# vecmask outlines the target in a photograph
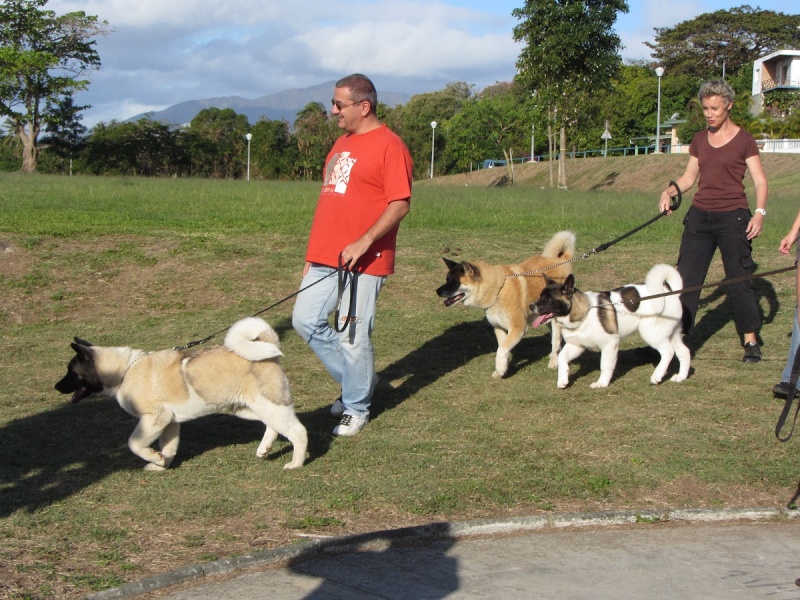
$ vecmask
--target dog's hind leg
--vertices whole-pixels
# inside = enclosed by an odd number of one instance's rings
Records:
[[[259,457],[266,456],[278,434],[287,438],[293,447],[292,461],[284,465],[284,469],[293,469],[301,467],[304,463],[308,446],[307,431],[297,418],[292,404],[287,406],[274,404],[264,399],[249,404],[248,409],[265,424],[267,428],[257,451]],[[246,416],[247,411],[237,411],[237,416]]]
[[[276,430],[290,441],[293,447],[292,461],[284,465],[283,469],[295,469],[301,467],[304,463],[306,457],[308,442],[306,429],[300,422],[295,415],[293,409],[281,420],[281,428]],[[281,410],[290,410],[285,407],[281,407]]]
[[[257,458],[262,458],[266,456],[274,443],[278,436],[278,432],[268,425],[267,424],[265,433],[257,449],[256,454]]]
[[[663,379],[675,353],[672,344],[669,340],[666,340],[657,347],[654,346],[660,355],[660,360],[653,373],[650,379],[651,384],[659,384]]]
[[[691,357],[691,352],[683,341],[681,331],[679,327],[671,338],[672,344],[679,361],[679,372],[671,377],[669,381],[678,382],[685,381],[688,377],[690,369]]]
[[[141,416],[140,420],[128,440],[128,446],[133,453],[149,463],[151,463],[144,468],[153,469],[152,465],[156,467],[166,468],[169,463],[162,452],[157,452],[150,447],[159,437],[162,433],[170,424],[162,425],[163,421],[163,417],[146,414]]]

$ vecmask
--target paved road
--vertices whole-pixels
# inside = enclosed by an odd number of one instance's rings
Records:
[[[735,511],[674,511],[664,516],[635,513],[541,517],[438,525],[322,541],[303,547],[290,547],[269,555],[255,555],[189,567],[90,596],[96,599],[129,598],[149,592],[160,600],[245,600],[263,598],[274,600],[305,600],[528,599],[609,600],[638,599],[743,599],[800,600],[800,588],[794,583],[800,576],[800,521],[797,512],[780,509],[757,509]]]

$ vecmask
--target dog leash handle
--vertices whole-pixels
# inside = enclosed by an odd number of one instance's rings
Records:
[[[350,260],[343,264],[342,261],[342,254],[340,253],[338,258],[337,281],[337,301],[336,308],[334,312],[334,328],[337,333],[343,333],[348,326],[356,313],[356,304],[357,276],[355,272],[346,268],[350,264]],[[341,328],[339,324],[341,307],[344,291],[348,282],[348,277],[350,286],[350,301],[347,316],[342,321]]]
[[[670,181],[669,185],[675,188],[677,192],[677,196],[673,197],[673,202],[670,206],[669,211],[672,212],[676,211],[680,207],[682,200],[682,192],[678,184],[674,181]]]

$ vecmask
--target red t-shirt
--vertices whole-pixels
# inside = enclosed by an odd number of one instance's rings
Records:
[[[695,135],[690,145],[690,155],[698,158],[699,168],[699,177],[698,190],[693,199],[693,205],[702,210],[717,212],[727,211],[749,207],[744,187],[743,180],[746,170],[746,159],[758,155],[759,151],[753,136],[741,128],[734,137],[722,147],[714,148],[708,143],[708,130],[702,130]]]
[[[346,134],[338,138],[327,157],[322,188],[311,228],[306,256],[306,261],[337,267],[339,254],[345,246],[362,236],[377,220],[392,201],[410,201],[413,172],[411,156],[402,140],[385,125],[381,126],[364,134]],[[356,266],[356,270],[378,276],[393,274],[397,232],[396,228],[375,241]]]

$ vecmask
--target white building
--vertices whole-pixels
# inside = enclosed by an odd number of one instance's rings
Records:
[[[786,50],[774,52],[758,59],[754,62],[752,90],[752,111],[755,116],[761,113],[766,99],[771,92],[778,91],[788,91],[800,94],[800,50]]]

